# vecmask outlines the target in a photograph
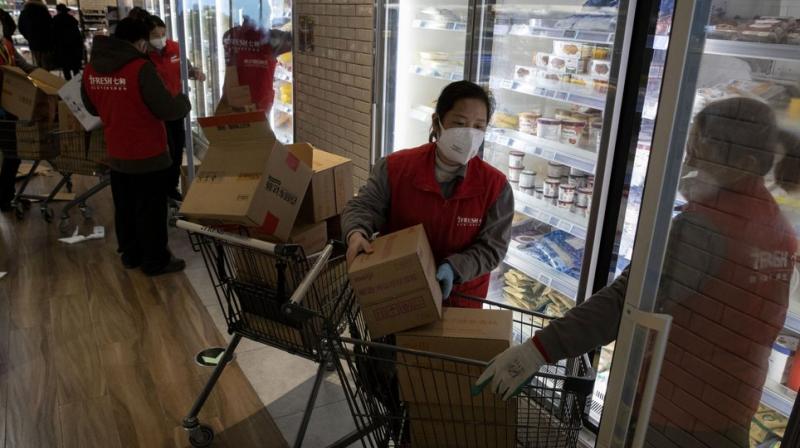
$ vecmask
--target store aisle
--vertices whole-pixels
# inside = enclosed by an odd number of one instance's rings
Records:
[[[0,215],[0,270],[9,272],[0,282],[0,447],[168,447],[189,445],[179,422],[211,372],[194,364],[192,358],[199,349],[225,343],[184,274],[149,279],[138,271],[123,270],[115,252],[110,191],[105,191],[90,201],[96,207],[95,222],[106,226],[107,238],[71,246],[58,242],[58,225],[45,223],[34,208],[22,224],[8,214]],[[284,438],[236,363],[227,368],[200,418],[215,427],[219,447],[286,446]],[[188,244],[184,233],[172,232],[173,244]],[[90,224],[81,226],[82,234],[91,232]],[[52,184],[55,178],[42,178],[37,181]],[[76,182],[76,190],[82,191],[84,182]]]

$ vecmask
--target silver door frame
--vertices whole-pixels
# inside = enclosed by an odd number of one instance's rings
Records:
[[[673,205],[683,160],[683,154],[695,96],[695,87],[704,44],[704,30],[709,15],[711,0],[683,0],[676,3],[668,52],[647,173],[625,301],[627,308],[643,312],[653,312],[672,218]],[[598,447],[623,447],[628,439],[631,416],[645,350],[649,337],[645,328],[628,319],[623,319],[618,333],[597,443]],[[636,422],[640,430],[646,430],[648,422]],[[642,407],[652,406],[652,403],[641,403]]]

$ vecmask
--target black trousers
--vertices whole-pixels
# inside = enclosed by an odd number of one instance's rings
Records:
[[[15,185],[16,177],[21,161],[20,159],[3,157],[2,160],[2,166],[0,166],[0,204],[7,204],[15,197]]]
[[[167,185],[167,189],[178,189],[180,177],[186,137],[185,121],[181,118],[180,120],[168,121],[165,122],[170,156],[172,160],[172,164],[169,170],[169,179]]]
[[[168,170],[139,174],[129,174],[111,170],[112,195],[115,208],[115,221],[118,251],[130,261],[141,261],[141,268],[146,273],[159,271],[169,262],[171,255],[168,248],[167,219],[167,191],[165,187],[169,174]]]

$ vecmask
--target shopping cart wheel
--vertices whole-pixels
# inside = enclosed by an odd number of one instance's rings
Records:
[[[191,446],[199,448],[208,447],[212,444],[214,437],[214,432],[212,428],[206,425],[201,424],[190,431],[189,439]]]
[[[42,216],[45,221],[49,223],[53,221],[54,213],[52,209],[48,207],[44,206],[43,206],[40,211]]]
[[[93,215],[93,210],[91,207],[84,203],[79,206],[80,211],[82,215],[85,219],[90,219]]]

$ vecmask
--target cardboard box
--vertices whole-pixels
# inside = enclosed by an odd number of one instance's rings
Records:
[[[16,126],[17,154],[20,159],[27,160],[51,160],[59,155],[59,149],[52,133],[55,129],[55,125],[44,122],[29,123],[18,121]]]
[[[28,75],[18,67],[8,66],[0,67],[4,71],[2,93],[0,97],[0,106],[8,112],[14,115],[21,121],[37,121],[54,122],[57,116],[58,100],[58,91],[65,84],[64,80],[42,69],[36,69]]]
[[[189,187],[188,176],[188,163],[185,154],[182,162],[181,169],[180,182],[181,192],[184,197],[187,195]],[[195,157],[194,161],[195,177],[197,172],[202,164],[202,161]]]
[[[236,66],[226,66],[225,76],[223,83],[223,95],[219,102],[215,111],[215,115],[228,114],[245,111],[254,111],[256,107],[252,99],[250,89],[248,85],[239,85],[238,70]]]
[[[503,407],[444,406],[414,403],[409,404],[409,411],[411,422],[411,445],[416,448],[428,447],[433,448],[486,448],[515,447],[517,438],[517,414],[516,403],[512,400]],[[526,424],[536,424],[530,421]]]
[[[202,118],[198,119],[210,144],[208,151],[181,207],[181,213],[189,217],[216,223],[239,224],[250,227],[259,227],[261,233],[286,241],[289,237],[312,175],[312,148],[309,144],[280,145],[272,132],[262,111]]]
[[[359,255],[351,265],[348,272],[352,287],[359,302],[370,333],[373,338],[395,333],[436,321],[441,317],[441,291],[435,276],[435,262],[423,225],[417,225],[376,239],[373,243],[374,253]]]
[[[313,154],[313,176],[301,208],[301,218],[306,222],[319,222],[341,214],[346,204],[353,197],[352,168],[352,163],[350,159],[320,150],[315,148]]]
[[[89,113],[84,104],[81,95],[82,73],[81,72],[63,85],[58,91],[58,96],[63,100],[59,104],[59,121],[64,121],[64,109],[71,111],[69,121],[71,124],[76,123],[80,126],[82,130],[91,131],[102,127],[102,122],[100,118]]]
[[[300,224],[294,227],[291,232],[289,238],[284,242],[300,245],[303,249],[306,256],[319,252],[324,248],[328,240],[326,221],[321,222],[312,224]],[[251,237],[265,240],[277,243],[282,242],[268,235],[264,235],[260,233],[260,229],[254,228],[250,233]]]
[[[425,326],[396,334],[396,342],[398,347],[487,362],[511,346],[513,322],[513,316],[511,310],[496,310],[445,308],[442,313],[442,319]],[[398,353],[398,378],[401,395],[405,401],[420,403],[495,407],[504,405],[497,395],[485,392],[475,397],[471,394],[472,386],[482,373],[484,366],[467,363],[453,363],[426,356]]]

